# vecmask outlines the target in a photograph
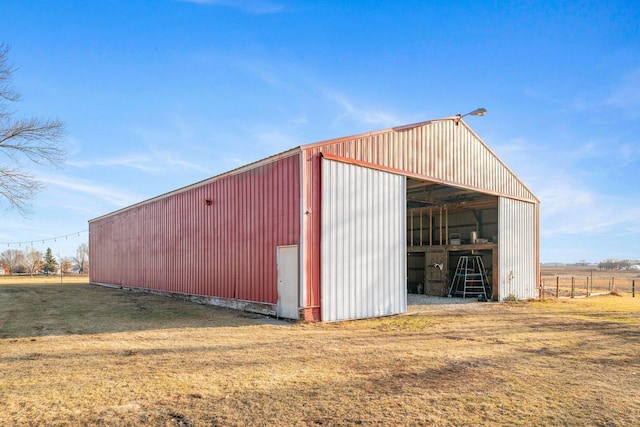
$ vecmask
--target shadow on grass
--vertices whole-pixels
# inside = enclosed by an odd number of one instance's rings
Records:
[[[26,285],[0,285],[0,338],[16,338],[79,334],[91,334],[181,328],[236,327],[258,324],[268,318],[264,316],[225,308],[199,304],[169,297],[84,284],[30,284]]]

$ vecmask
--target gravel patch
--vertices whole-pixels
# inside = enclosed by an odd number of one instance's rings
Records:
[[[469,310],[478,310],[486,308],[491,305],[495,304],[495,302],[480,302],[475,298],[453,298],[413,294],[408,294],[407,305],[407,313],[416,313],[437,311],[450,310],[458,310],[462,309]]]

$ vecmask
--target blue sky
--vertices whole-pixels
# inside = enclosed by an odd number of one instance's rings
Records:
[[[482,106],[490,112],[484,117],[469,117],[467,122],[541,199],[541,262],[601,261],[606,258],[640,259],[640,4],[628,1],[488,2],[373,1],[327,2],[275,0],[39,1],[3,0],[0,4],[0,41],[11,45],[10,60],[17,68],[13,82],[24,98],[16,107],[18,115],[60,118],[67,123],[67,161],[63,168],[38,168],[34,171],[49,187],[35,198],[29,218],[9,210],[0,211],[0,249],[17,246],[51,247],[55,254],[73,255],[78,245],[87,241],[87,220],[302,144],[466,112]]]

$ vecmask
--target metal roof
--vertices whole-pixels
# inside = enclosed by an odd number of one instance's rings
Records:
[[[442,203],[454,196],[472,198],[471,192],[477,192],[531,202],[539,204],[539,199],[466,123],[457,116],[433,120],[319,142],[301,146],[302,150],[309,153],[306,157],[321,153],[339,157],[358,164],[403,174],[411,178],[431,183],[441,194],[439,202]],[[446,188],[442,186],[455,187],[459,190]]]
[[[470,203],[481,197],[474,193],[481,192],[486,194],[499,195],[540,203],[536,196],[466,123],[457,116],[431,120],[317,142],[299,146],[200,181],[159,195],[90,220],[90,222],[191,189],[198,187],[228,176],[238,174],[304,151],[314,154],[326,152],[365,163],[372,167],[379,167],[429,182],[423,185],[422,192],[432,191],[435,204],[451,203],[454,197],[460,200],[466,197]]]

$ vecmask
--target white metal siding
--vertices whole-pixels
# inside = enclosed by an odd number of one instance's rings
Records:
[[[536,204],[500,197],[499,204],[499,298],[504,301],[510,294],[520,299],[536,297],[536,264],[538,260],[538,246],[536,236]]]
[[[406,180],[403,176],[349,164],[323,159],[322,164],[322,192],[321,255],[321,312],[323,321],[330,321],[374,317],[406,312],[406,299],[405,204]]]

